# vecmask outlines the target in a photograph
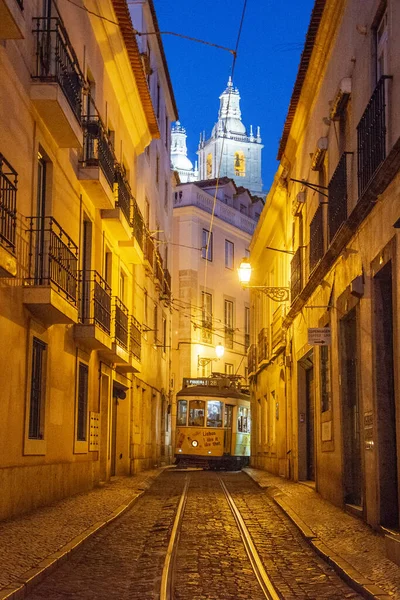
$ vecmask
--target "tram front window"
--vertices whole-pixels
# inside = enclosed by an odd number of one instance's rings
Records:
[[[177,414],[177,425],[180,426],[184,426],[186,425],[187,417],[187,400],[180,400],[178,401]]]
[[[189,426],[204,426],[205,402],[198,400],[194,400],[189,402]]]
[[[207,427],[222,427],[222,421],[223,403],[219,401],[208,401],[207,412]]]

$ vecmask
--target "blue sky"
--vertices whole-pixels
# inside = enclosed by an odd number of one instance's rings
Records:
[[[242,119],[246,127],[259,125],[264,146],[262,172],[264,188],[269,189],[278,164],[276,160],[277,151],[296,75],[314,0],[287,0],[283,2],[268,0],[248,0],[234,73],[234,84],[240,90]],[[173,36],[163,35],[163,41],[181,122],[188,134],[188,156],[194,163],[200,131],[205,130],[208,137],[217,118],[219,103],[219,96],[225,88],[232,65],[232,55],[228,52]],[[154,0],[160,31],[172,31],[231,48],[235,48],[244,0],[177,0],[170,2],[163,0]]]

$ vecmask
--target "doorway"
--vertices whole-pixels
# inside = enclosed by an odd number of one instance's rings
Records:
[[[314,370],[313,366],[306,370],[306,479],[310,481],[315,481],[315,417],[314,376]]]
[[[378,446],[379,490],[380,512],[380,524],[387,527],[397,528],[399,524],[397,445],[395,395],[394,380],[393,321],[393,303],[392,262],[388,261],[384,267],[378,271],[373,280],[373,291],[375,359],[374,363]]]
[[[313,351],[311,351],[298,362],[298,381],[299,387],[298,391],[299,413],[299,480],[315,482],[316,477],[316,470],[315,457],[316,451],[315,428],[315,395],[314,372],[314,362]]]
[[[360,428],[360,416],[358,376],[358,347],[357,307],[354,307],[340,322],[341,352],[342,396],[343,447],[343,469],[344,503],[362,507],[362,470]]]
[[[224,429],[225,427],[224,436],[224,454],[228,454],[231,452],[232,434],[232,427],[233,405],[225,405],[224,422]]]

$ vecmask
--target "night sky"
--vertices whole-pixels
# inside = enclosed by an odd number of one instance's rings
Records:
[[[233,81],[240,91],[242,119],[247,129],[260,125],[262,140],[264,146],[262,172],[264,189],[269,190],[277,166],[276,155],[296,75],[314,0],[287,0],[283,2],[268,0],[248,0],[239,46]],[[193,163],[197,159],[196,153],[200,131],[205,130],[208,138],[217,119],[219,104],[219,96],[224,90],[232,68],[232,53],[169,35],[162,35],[181,123],[187,130],[188,156]],[[201,39],[234,49],[236,44],[243,6],[243,0],[177,0],[170,2],[163,0],[154,0],[160,31],[170,31]]]

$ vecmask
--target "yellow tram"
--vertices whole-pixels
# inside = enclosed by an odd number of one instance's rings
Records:
[[[207,468],[238,470],[249,463],[250,449],[250,401],[248,393],[244,393],[239,383],[240,377],[214,373],[212,377],[206,378],[183,378],[183,389],[177,393],[177,407],[175,449],[176,465],[181,466],[200,466]]]

